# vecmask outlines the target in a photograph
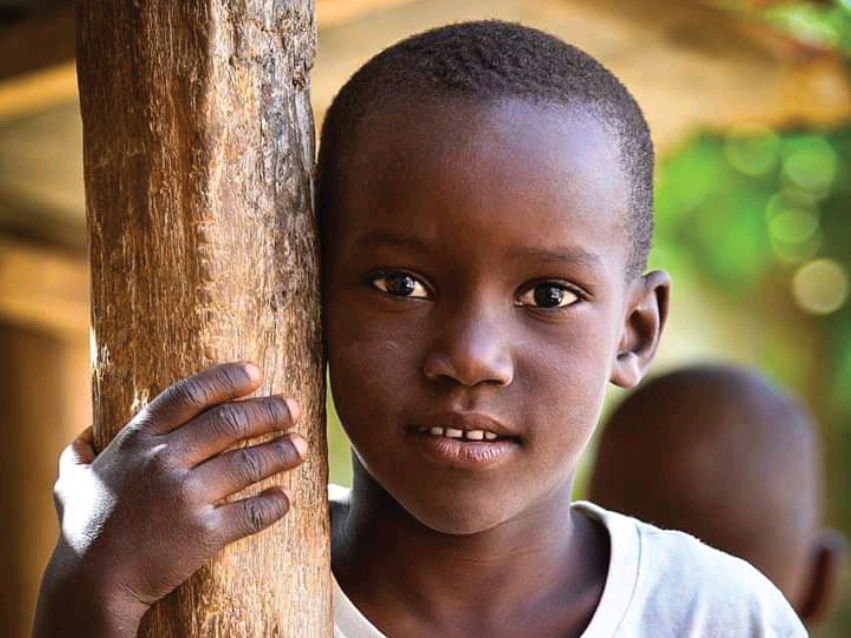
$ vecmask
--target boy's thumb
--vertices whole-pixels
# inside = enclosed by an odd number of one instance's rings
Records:
[[[60,458],[60,474],[66,471],[70,471],[74,466],[85,465],[89,465],[94,461],[96,454],[94,448],[93,427],[89,426],[78,435],[69,446],[66,447]]]

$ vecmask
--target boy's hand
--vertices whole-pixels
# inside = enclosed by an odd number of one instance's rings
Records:
[[[95,592],[127,598],[121,604],[145,609],[184,581],[222,546],[261,530],[284,516],[289,507],[289,498],[282,488],[272,487],[255,496],[226,503],[222,499],[276,473],[297,467],[304,459],[308,444],[299,434],[286,433],[300,416],[296,402],[275,396],[232,401],[257,389],[261,380],[260,370],[251,364],[225,364],[173,384],[133,418],[99,455],[95,456],[90,427],[63,452],[55,494],[62,535],[52,562],[59,562],[58,574],[78,574],[81,582],[91,583]],[[267,442],[226,451],[237,443],[265,434],[280,434]],[[119,603],[113,600],[103,601],[109,607]]]

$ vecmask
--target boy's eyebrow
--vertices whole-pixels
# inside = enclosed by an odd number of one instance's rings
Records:
[[[392,231],[380,230],[373,230],[357,238],[355,245],[359,248],[368,248],[383,245],[393,245],[407,248],[419,251],[427,251],[427,244],[422,239],[414,235]]]
[[[524,247],[515,247],[509,251],[509,257],[518,260],[532,260],[553,262],[594,267],[602,267],[602,259],[596,254],[588,251],[578,246],[561,246],[552,248]],[[428,244],[417,236],[396,231],[378,230],[373,230],[357,238],[354,245],[359,248],[369,248],[384,245],[394,245],[422,252],[428,252]]]
[[[578,246],[560,246],[552,248],[522,247],[513,248],[509,253],[510,257],[520,260],[532,260],[553,262],[594,267],[601,267],[603,263],[599,255],[590,252]]]

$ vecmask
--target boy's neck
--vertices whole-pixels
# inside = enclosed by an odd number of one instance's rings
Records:
[[[517,625],[518,635],[579,635],[590,619],[602,593],[610,557],[606,531],[570,509],[571,479],[533,509],[484,532],[463,535],[445,534],[426,527],[406,511],[355,461],[356,468],[350,506],[342,520],[334,519],[333,570],[341,586],[358,608],[381,628],[393,635],[451,635],[473,629],[480,635],[515,635],[511,624]],[[553,628],[540,627],[530,633],[530,624],[542,621]],[[496,633],[481,632],[492,625]]]

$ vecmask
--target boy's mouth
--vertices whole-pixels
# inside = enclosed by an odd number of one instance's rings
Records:
[[[423,419],[414,421],[415,425],[409,429],[414,433],[431,437],[453,439],[461,441],[479,442],[508,441],[520,443],[520,438],[516,432],[501,421],[487,415],[478,413],[455,411],[446,411],[430,415]]]
[[[432,437],[441,437],[471,441],[493,441],[509,438],[488,430],[479,429],[467,430],[455,428],[434,426],[432,427],[422,427],[418,428],[418,432]]]
[[[485,415],[454,412],[433,415],[408,429],[418,449],[432,462],[441,466],[467,470],[493,467],[507,460],[517,453],[522,444],[522,439],[508,427],[496,420]],[[423,426],[423,422],[432,424]]]

